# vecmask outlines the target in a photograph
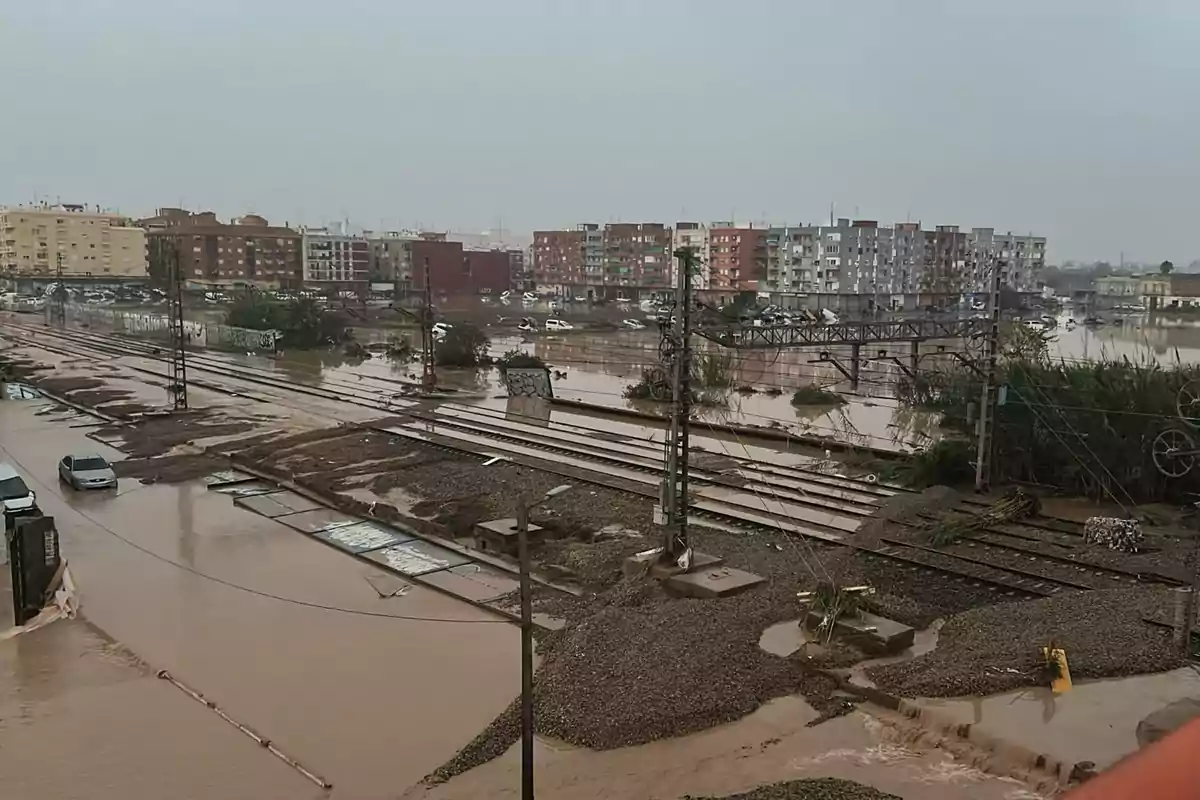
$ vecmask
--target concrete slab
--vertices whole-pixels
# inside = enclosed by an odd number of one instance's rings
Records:
[[[424,582],[476,602],[486,602],[517,588],[517,581],[511,581],[511,588],[501,588],[506,579],[498,573],[487,574],[492,571],[475,564],[465,564],[460,566],[447,569],[428,574],[423,577]]]
[[[254,476],[236,470],[230,469],[218,471],[206,476],[202,479],[203,483],[210,488],[231,484],[247,482],[255,480]]]
[[[697,551],[693,551],[687,573],[698,573],[702,571],[719,567],[723,565],[723,559],[719,557]],[[664,564],[656,561],[650,565],[650,574],[661,581],[673,576],[683,573],[683,569],[676,564]]]
[[[751,589],[766,581],[761,576],[741,570],[725,566],[696,570],[671,576],[663,582],[669,590],[688,597],[703,598],[715,598],[732,596]]]
[[[476,548],[485,552],[497,552],[515,556],[518,551],[518,538],[517,521],[514,517],[476,523],[474,530],[474,540]],[[543,527],[532,523],[528,527],[528,533],[530,541],[538,541],[541,537]]]
[[[631,578],[646,574],[653,569],[655,577],[664,578],[683,571],[677,567],[662,567],[656,565],[663,548],[655,548],[632,555],[626,558],[622,566],[623,575],[627,578]],[[716,567],[723,564],[723,560],[719,557],[694,551],[692,560],[691,571]]]
[[[307,533],[314,533],[334,527],[344,526],[356,524],[359,520],[332,509],[320,508],[309,511],[292,513],[275,518],[278,522],[294,529]]]
[[[419,576],[463,565],[469,561],[466,557],[444,548],[418,540],[415,540],[363,553],[367,558],[382,564],[405,575]]]
[[[314,537],[325,541],[345,551],[357,554],[409,541],[415,537],[369,522],[361,522],[351,525],[337,526],[314,533]]]
[[[235,497],[234,504],[269,518],[275,518],[294,513],[296,512],[272,498],[278,491],[270,493],[255,493]]]
[[[311,511],[322,507],[320,504],[294,492],[288,491],[276,491],[266,494],[257,493],[250,496],[237,497],[234,502],[264,516],[275,518],[300,512]]]
[[[856,646],[865,653],[872,655],[885,655],[897,653],[913,645],[915,633],[914,629],[906,625],[875,615],[864,612],[855,617],[843,617],[838,619],[835,625],[835,635]],[[806,621],[810,628],[815,628],[822,621],[822,614],[816,611],[810,611],[806,617]]]
[[[264,481],[254,481],[208,487],[213,491],[234,497],[245,497],[260,494],[266,494],[278,491],[278,486]]]
[[[493,592],[488,598],[497,597],[515,591],[519,588],[519,578],[510,574],[479,564],[465,564],[458,567],[451,568],[449,572],[461,575],[489,589]]]

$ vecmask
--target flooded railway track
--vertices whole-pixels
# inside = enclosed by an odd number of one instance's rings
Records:
[[[697,488],[691,511],[698,521],[741,530],[773,530],[859,551],[864,557],[881,559],[910,568],[932,571],[975,586],[981,586],[1012,599],[1051,596],[1063,590],[1077,591],[1109,587],[1116,581],[1179,585],[1172,578],[1082,562],[1065,555],[1048,554],[1010,540],[1019,537],[1000,529],[986,529],[971,540],[972,555],[885,538],[873,546],[846,540],[872,514],[884,499],[910,491],[859,478],[831,475],[810,469],[727,456],[734,466],[726,471],[694,466],[691,473]],[[450,404],[435,412],[412,411],[412,424],[378,429],[443,448],[479,456],[500,455],[538,468],[657,499],[661,460],[660,445],[577,425],[558,423],[549,426],[514,422],[494,410]],[[216,357],[192,354],[188,360],[192,369],[232,379],[384,411],[404,413],[389,397],[379,398],[394,387],[336,383],[314,387]],[[42,328],[0,322],[3,327],[65,343],[49,349],[75,356],[84,355],[79,348],[102,354],[166,361],[159,347],[135,340],[93,332],[65,334]],[[196,382],[198,386],[226,394],[288,405],[287,401],[273,396],[259,398],[229,386]],[[1022,525],[1067,536],[1079,535],[1066,521],[1052,520]],[[1036,563],[1037,571],[1018,566],[1012,554]],[[129,367],[165,380],[166,374],[143,368]],[[1046,574],[1059,567],[1069,575]],[[29,345],[48,347],[30,336]],[[967,501],[978,508],[987,506],[983,501]],[[367,377],[373,384],[386,379]]]

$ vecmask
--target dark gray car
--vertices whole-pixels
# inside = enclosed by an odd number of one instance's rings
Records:
[[[59,479],[75,489],[105,489],[117,487],[117,477],[108,462],[102,456],[91,454],[84,455],[68,455],[59,461]]]

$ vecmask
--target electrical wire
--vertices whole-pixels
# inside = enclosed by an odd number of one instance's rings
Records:
[[[161,562],[203,579],[237,591],[291,605],[358,616],[395,619],[408,621],[455,624],[510,624],[507,620],[485,619],[455,619],[393,614],[352,609],[291,598],[251,588],[214,576],[165,557],[128,539],[84,511],[67,503],[71,511],[130,547]],[[65,498],[39,479],[7,449],[0,445],[0,449],[10,461],[22,469],[29,477],[31,481],[54,494],[65,502]]]

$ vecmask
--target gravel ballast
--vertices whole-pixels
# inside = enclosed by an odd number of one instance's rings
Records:
[[[772,784],[746,792],[719,797],[685,795],[681,800],[904,800],[898,796],[883,792],[868,786],[851,781],[832,778],[819,778],[817,779],[802,779]]]
[[[1039,673],[1040,650],[1052,641],[1067,652],[1072,679],[1100,678],[1166,671],[1184,663],[1172,644],[1172,631],[1146,624],[1143,617],[1168,617],[1173,595],[1170,589],[1143,588],[1067,593],[1040,600],[1000,604],[952,616],[941,629],[936,650],[909,661],[867,668],[867,675],[882,688],[905,697],[942,697],[992,694],[1046,682]]]
[[[535,677],[536,726],[540,734],[592,749],[605,750],[688,734],[740,718],[774,697],[800,692],[824,719],[846,712],[847,706],[834,681],[806,670],[799,661],[770,655],[757,645],[763,629],[800,615],[794,592],[813,585],[812,579],[797,575],[794,581],[775,581],[750,592],[722,600],[671,599],[651,580],[624,582],[594,599],[568,628],[542,641],[544,659]],[[520,735],[516,708],[510,708],[458,754],[429,777],[434,782],[446,780],[503,753]]]

